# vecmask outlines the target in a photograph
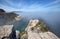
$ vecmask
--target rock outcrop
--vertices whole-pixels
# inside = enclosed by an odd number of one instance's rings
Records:
[[[13,24],[15,22],[19,21],[21,19],[21,15],[20,17],[19,15],[14,13],[15,12],[8,12],[8,13],[1,9],[0,10],[0,39],[19,39],[21,37],[19,36],[17,37],[18,34],[21,34],[15,30]]]
[[[16,39],[20,39],[20,33],[17,29],[16,32]]]
[[[36,19],[34,20],[30,20],[29,24],[28,25],[25,30],[25,31],[22,32],[21,35],[22,33],[21,39],[59,39],[59,37],[58,37],[53,33],[48,30],[48,28],[44,22],[43,24],[43,22]],[[23,32],[24,32],[24,33],[23,34]]]
[[[6,12],[2,9],[0,9],[0,12]]]

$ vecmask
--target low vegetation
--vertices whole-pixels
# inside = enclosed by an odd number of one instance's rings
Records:
[[[49,31],[47,26],[43,21],[39,21],[36,25],[37,26],[32,27],[31,30],[31,31],[36,32],[38,33],[43,32],[43,33]],[[27,31],[23,30],[25,31],[23,31],[20,33],[21,37],[21,39],[28,39]]]
[[[39,21],[36,25],[36,26],[31,28],[32,31],[34,31],[34,30],[38,32],[45,32],[49,31],[47,26],[43,21]]]
[[[27,34],[27,32],[25,31],[24,31],[20,32],[20,34],[21,36],[25,34]]]

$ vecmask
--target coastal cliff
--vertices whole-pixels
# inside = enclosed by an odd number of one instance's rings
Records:
[[[20,20],[21,19],[21,15],[20,17],[19,15],[14,13],[15,12],[7,12],[9,13],[6,12],[2,9],[0,9],[0,39],[20,39],[20,36],[17,34],[20,34],[19,30],[18,33],[14,28],[13,22],[14,23]]]
[[[21,39],[60,39],[60,38],[55,35],[54,33],[50,32],[48,28],[45,23],[37,19],[33,19],[35,20],[30,20],[27,27],[26,26],[25,32],[24,30],[21,34]]]

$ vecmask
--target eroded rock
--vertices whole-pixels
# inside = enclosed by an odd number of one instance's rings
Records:
[[[25,38],[27,34],[27,39],[59,39],[59,37],[58,37],[53,33],[49,31],[47,26],[46,25],[46,24],[41,21],[37,20],[39,19],[33,19],[35,20],[30,20],[29,24],[28,25],[25,30],[25,32],[28,32],[24,34],[23,33],[22,38]]]

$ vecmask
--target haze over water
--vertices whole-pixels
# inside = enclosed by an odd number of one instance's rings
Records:
[[[60,12],[45,12],[47,13],[43,12],[25,12],[19,13],[21,12],[16,12],[16,13],[21,15],[23,20],[19,21],[18,26],[19,24],[18,28],[21,27],[19,30],[24,30],[25,29],[27,25],[29,20],[32,19],[42,19],[48,26],[50,30],[51,31],[60,37]],[[21,23],[22,23],[22,24],[21,25]]]

